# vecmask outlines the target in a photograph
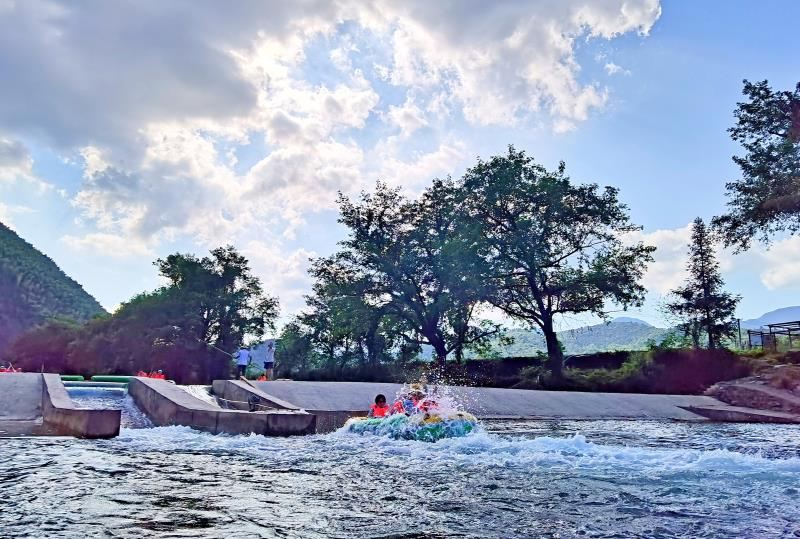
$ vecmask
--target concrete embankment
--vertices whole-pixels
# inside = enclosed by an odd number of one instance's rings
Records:
[[[120,426],[120,410],[93,410],[77,408],[71,400],[58,375],[54,374],[22,373],[0,375],[0,435],[47,435],[72,436],[86,438],[110,438],[118,435]]]
[[[703,421],[710,419],[722,421],[771,421],[761,413],[746,415],[747,410],[737,410],[709,396],[685,395],[661,395],[518,390],[510,389],[443,386],[441,391],[452,396],[470,412],[483,420],[520,419],[573,419],[577,420],[632,419]],[[318,416],[318,431],[322,432],[340,427],[351,415],[363,415],[377,394],[385,394],[390,401],[402,387],[398,384],[343,382],[311,382],[275,381],[253,383],[262,393],[300,407]]]
[[[132,378],[129,384],[129,393],[140,409],[158,426],[182,425],[213,433],[244,434],[254,433],[270,436],[284,436],[315,433],[315,417],[303,411],[297,410],[244,411],[220,408],[197,398],[184,391],[179,387],[166,381],[141,378]]]

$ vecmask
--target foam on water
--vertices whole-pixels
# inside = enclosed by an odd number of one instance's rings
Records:
[[[710,472],[728,474],[772,473],[781,474],[800,474],[800,458],[769,458],[755,454],[745,454],[723,449],[708,450],[634,447],[593,443],[581,434],[564,437],[515,438],[493,434],[481,429],[464,437],[443,439],[433,444],[375,436],[362,436],[340,431],[331,434],[308,437],[307,442],[298,444],[298,439],[267,438],[256,435],[245,436],[211,435],[183,427],[159,427],[151,429],[123,429],[118,441],[137,451],[184,451],[239,452],[254,456],[274,456],[275,451],[295,452],[300,444],[307,451],[306,443],[325,445],[328,454],[341,454],[356,458],[366,454],[389,463],[397,459],[410,466],[421,465],[456,464],[478,468],[506,467],[579,469],[594,470],[612,469],[651,476],[687,473],[698,474]]]
[[[289,537],[296,538],[359,537],[659,537],[796,537],[800,532],[800,430],[790,426],[770,426],[618,422],[531,422],[502,427],[502,434],[487,430],[429,443],[344,433],[289,438],[213,435],[183,427],[123,428],[120,437],[110,440],[30,439],[0,439],[0,453],[15,466],[0,469],[0,528],[4,537]]]

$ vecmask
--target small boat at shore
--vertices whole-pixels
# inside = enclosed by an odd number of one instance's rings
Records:
[[[407,414],[399,413],[383,417],[374,418],[358,417],[351,418],[345,423],[343,430],[356,434],[386,436],[397,439],[433,442],[446,438],[463,437],[474,431],[478,426],[477,418],[471,414],[462,411],[442,412],[430,412]]]

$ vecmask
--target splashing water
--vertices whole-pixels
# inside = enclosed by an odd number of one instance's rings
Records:
[[[304,437],[216,436],[181,427],[124,429],[118,439],[99,441],[58,439],[0,439],[0,452],[9,464],[0,470],[0,529],[3,537],[303,537],[645,537],[794,537],[800,526],[800,429],[791,426],[694,424],[610,421],[606,422],[520,422],[500,425],[492,423],[466,437],[441,439],[435,445],[383,436],[355,436],[342,432]]]
[[[395,439],[435,442],[444,438],[463,437],[479,429],[478,421],[474,416],[462,410],[457,400],[443,388],[438,386],[426,387],[421,384],[405,384],[398,393],[395,404],[392,408],[392,415],[378,418],[351,418],[340,430],[344,432],[385,436]],[[399,412],[404,409],[405,413]]]

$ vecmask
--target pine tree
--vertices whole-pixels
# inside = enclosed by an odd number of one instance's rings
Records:
[[[708,349],[718,348],[724,338],[733,336],[734,332],[733,316],[741,296],[735,296],[723,290],[724,282],[720,274],[719,265],[714,253],[715,241],[702,219],[698,217],[693,221],[691,242],[689,246],[689,260],[687,266],[689,276],[684,285],[670,292],[675,300],[667,304],[667,309],[682,320],[680,327],[687,337],[691,337],[694,345],[699,348],[701,332],[708,337]]]

